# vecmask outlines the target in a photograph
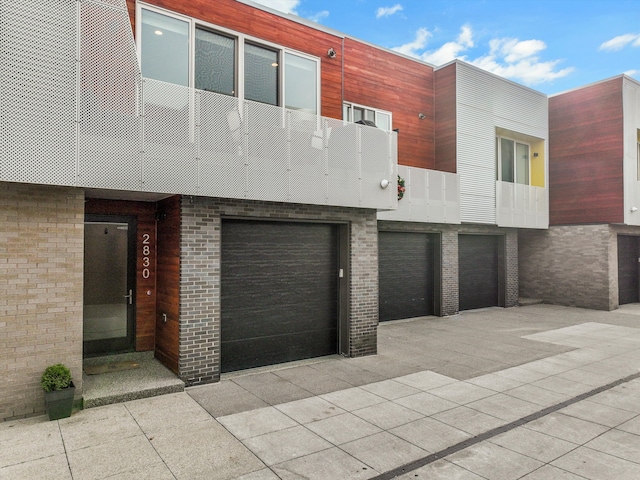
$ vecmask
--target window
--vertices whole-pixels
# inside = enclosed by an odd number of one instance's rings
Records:
[[[284,84],[285,98],[285,107],[291,109],[298,110],[314,114],[318,114],[318,101],[317,97],[318,87],[318,64],[316,60],[289,52],[285,52],[285,80]]]
[[[255,45],[251,44],[246,44],[244,49],[245,53],[244,58],[244,66],[245,74],[244,79],[245,93],[244,95],[246,99],[274,105],[278,105],[278,76],[279,69],[278,52]]]
[[[195,33],[195,88],[230,95],[234,95],[236,91],[235,80],[235,63],[236,55],[235,38],[226,36],[200,28],[196,28]]]
[[[497,180],[506,182],[530,185],[530,159],[529,157],[530,145],[502,137],[496,137],[496,164]]]
[[[390,112],[388,112],[363,106],[345,102],[343,105],[343,119],[349,122],[356,122],[364,120],[367,121],[372,121],[377,127],[386,131],[391,131],[392,125],[392,116]]]
[[[221,28],[199,22],[193,19],[150,7],[140,5],[139,10],[140,57],[143,77],[228,95],[314,114],[319,114],[319,59],[296,52]]]
[[[160,14],[143,8],[141,18],[141,62],[142,76],[170,83],[185,86],[189,86],[189,23],[167,15]]]

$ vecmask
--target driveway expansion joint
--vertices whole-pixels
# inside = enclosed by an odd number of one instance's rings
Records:
[[[371,478],[370,480],[389,480],[408,473],[462,450],[538,419],[598,394],[630,381],[640,378],[640,372],[619,379],[576,396],[562,402],[540,410],[536,412],[501,426],[492,429],[439,451],[392,470]]]

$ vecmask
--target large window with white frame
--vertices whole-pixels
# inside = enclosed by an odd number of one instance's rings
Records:
[[[318,58],[230,30],[139,3],[138,8],[138,48],[143,76],[148,78],[279,106],[314,114],[320,113],[320,62]]]
[[[530,185],[530,145],[526,143],[520,142],[509,138],[496,136],[496,166],[497,180],[505,182],[516,183]]]
[[[377,127],[386,131],[391,131],[392,125],[392,116],[391,112],[381,110],[356,104],[348,102],[343,102],[343,120],[350,122],[367,121],[373,122]]]

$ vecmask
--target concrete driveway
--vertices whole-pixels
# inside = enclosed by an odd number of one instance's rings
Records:
[[[0,478],[5,479],[146,479],[356,479],[381,478],[506,479],[638,479],[640,470],[640,306],[628,306],[612,313],[546,305],[473,311],[447,318],[428,317],[379,325],[379,355],[355,359],[333,357],[227,376],[218,384],[190,388],[182,392],[84,410],[67,419],[49,422],[44,416],[0,424]]]

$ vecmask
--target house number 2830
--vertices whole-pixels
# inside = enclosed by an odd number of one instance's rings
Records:
[[[150,276],[150,256],[151,252],[150,247],[150,235],[146,233],[142,235],[142,255],[143,253],[142,262],[143,269],[142,271],[142,275],[144,279],[148,279]]]

